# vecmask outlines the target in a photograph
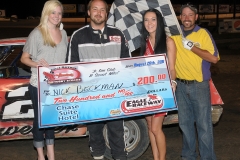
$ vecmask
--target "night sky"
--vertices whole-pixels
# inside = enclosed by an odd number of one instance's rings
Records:
[[[5,9],[6,13],[6,17],[10,17],[12,15],[16,15],[19,17],[17,18],[24,19],[28,17],[28,16],[32,16],[36,17],[36,16],[40,17],[43,6],[46,1],[47,0],[0,0],[0,9]],[[183,4],[189,2],[190,2],[193,4],[213,4],[218,2],[224,4],[230,4],[238,1],[239,4],[239,0],[190,0],[172,0],[170,1],[174,4]],[[89,0],[59,0],[64,4],[85,4],[85,2],[89,3]],[[106,0],[108,4],[110,4],[115,0]],[[79,16],[78,12],[74,15],[69,15],[72,16]]]
[[[45,2],[47,1],[45,0],[0,0],[0,10],[3,9],[4,9],[6,13],[6,17],[10,17],[12,15],[17,15],[18,17],[19,18],[24,19],[29,16],[34,16],[34,17],[38,16],[39,17],[41,16],[41,12]],[[64,4],[84,4],[89,2],[89,0],[59,0]],[[108,4],[110,4],[115,0],[106,0]],[[76,15],[77,17],[77,14]]]

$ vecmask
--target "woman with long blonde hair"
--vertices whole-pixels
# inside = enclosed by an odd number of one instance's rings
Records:
[[[30,95],[32,100],[32,104],[34,111],[34,117],[32,133],[33,133],[33,144],[37,151],[38,155],[38,160],[43,160],[47,159],[51,160],[55,160],[54,151],[54,138],[55,140],[54,132],[54,128],[50,128],[40,129],[38,123],[38,100],[37,89],[38,85],[37,72],[37,65],[47,67],[51,64],[58,63],[64,63],[65,61],[67,50],[68,41],[66,32],[63,28],[61,21],[62,20],[63,8],[62,4],[57,0],[48,0],[44,5],[39,25],[30,33],[23,49],[23,53],[21,58],[21,62],[31,67],[31,75],[29,89]],[[44,156],[44,148],[45,144],[47,149],[47,156]]]

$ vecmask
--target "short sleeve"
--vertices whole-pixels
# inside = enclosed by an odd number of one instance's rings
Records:
[[[65,44],[68,45],[68,39],[67,34],[65,30],[61,30],[62,34],[62,38],[63,38]]]
[[[30,54],[32,59],[36,59],[37,54],[38,50],[38,46],[40,42],[40,40],[42,40],[41,34],[40,32],[36,27],[29,35],[23,49],[23,52],[25,52],[29,54]]]

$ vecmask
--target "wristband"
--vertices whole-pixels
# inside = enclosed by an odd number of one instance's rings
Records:
[[[175,83],[177,87],[177,82],[175,80],[171,80],[171,83]]]

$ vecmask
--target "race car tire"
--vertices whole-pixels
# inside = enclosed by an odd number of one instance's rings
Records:
[[[124,133],[125,139],[126,149],[128,153],[127,156],[128,160],[134,160],[138,158],[145,152],[149,145],[149,142],[148,129],[146,121],[144,117],[142,117],[137,119],[125,120],[124,123]],[[107,137],[107,128],[105,125],[103,132],[104,137],[106,142],[106,148],[105,157],[111,160],[112,160],[111,152]]]

